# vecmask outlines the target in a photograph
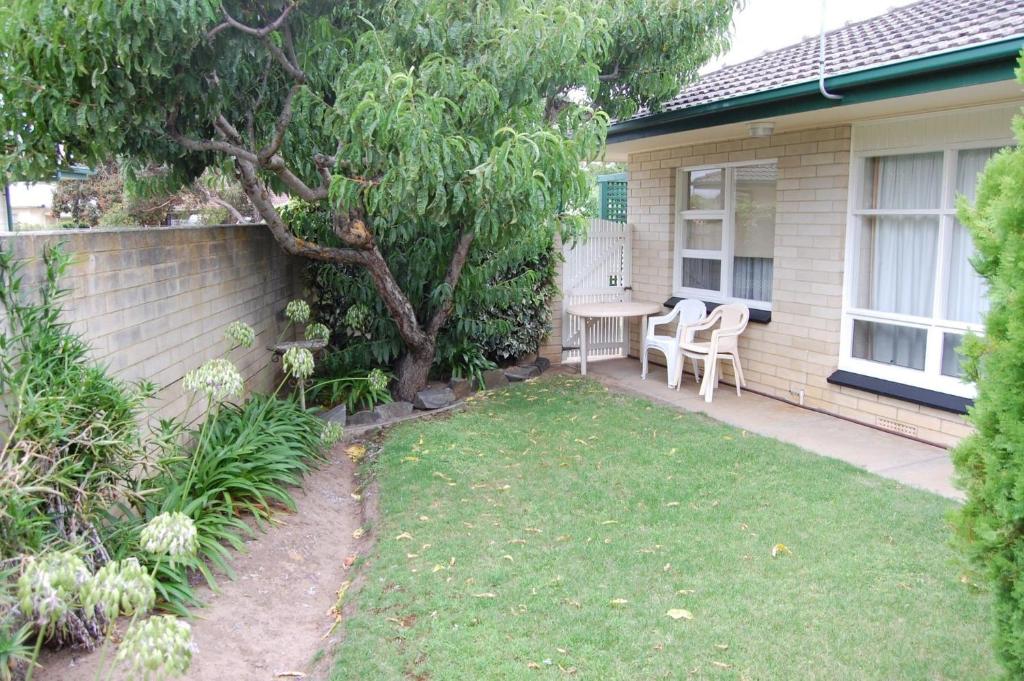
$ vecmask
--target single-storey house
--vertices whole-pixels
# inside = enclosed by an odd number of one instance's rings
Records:
[[[1011,120],[1024,103],[1013,69],[1024,43],[1024,3],[1019,0],[924,0],[827,33],[817,37],[702,76],[657,110],[614,123],[609,133],[607,159],[628,163],[628,222],[632,227],[632,298],[673,304],[680,298],[697,298],[710,305],[739,300],[752,308],[752,320],[741,342],[741,355],[748,388],[779,398],[942,445],[951,445],[971,431],[963,416],[976,390],[962,380],[957,348],[966,331],[979,331],[986,308],[985,285],[971,267],[972,242],[955,215],[956,196],[973,197],[977,175],[993,152],[1012,143]],[[640,352],[640,327],[634,320],[631,330],[631,355]]]

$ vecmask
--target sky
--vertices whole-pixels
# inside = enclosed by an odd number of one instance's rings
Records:
[[[916,0],[747,0],[745,8],[734,16],[734,30],[731,50],[724,56],[708,64],[701,72],[707,72],[756,57],[766,51],[770,51],[796,43],[819,34],[821,23],[822,5],[825,5],[826,31],[882,14],[892,8],[910,4]]]

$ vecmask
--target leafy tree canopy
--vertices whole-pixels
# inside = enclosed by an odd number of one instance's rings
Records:
[[[579,163],[600,156],[609,117],[624,117],[667,98],[706,61],[723,50],[736,0],[487,0],[455,2],[440,0],[223,0],[8,0],[0,10],[0,128],[3,133],[3,171],[14,174],[51,173],[57,148],[61,163],[90,163],[117,155],[169,168],[165,181],[188,183],[210,166],[238,177],[246,194],[283,247],[296,255],[367,268],[409,352],[399,364],[400,394],[425,377],[439,331],[451,312],[452,294],[475,241],[495,250],[527,230],[546,229],[570,235],[579,230],[590,187]],[[330,214],[333,234],[329,244],[298,239],[269,200],[269,191],[281,191],[321,207]],[[412,268],[402,287],[393,274],[397,267]]]

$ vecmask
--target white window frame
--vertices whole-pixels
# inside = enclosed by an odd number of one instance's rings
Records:
[[[946,332],[964,333],[968,331],[983,332],[983,325],[944,319],[949,285],[948,268],[955,216],[957,155],[962,150],[1011,146],[1013,138],[999,137],[965,142],[858,151],[851,154],[844,264],[844,281],[840,344],[839,369],[858,374],[934,391],[973,399],[977,395],[976,385],[941,373],[943,336]],[[938,216],[939,222],[935,288],[933,293],[931,318],[863,309],[856,305],[858,266],[856,259],[864,218],[875,216],[901,215]],[[863,198],[867,158],[937,152],[943,153],[943,165],[940,207],[936,209],[866,209],[859,206]],[[854,321],[893,323],[903,326],[924,329],[927,333],[925,363],[923,370],[884,364],[852,356]]]
[[[746,161],[708,164],[677,168],[674,240],[673,295],[682,298],[692,298],[715,303],[740,302],[753,309],[771,311],[772,302],[732,297],[733,264],[735,245],[735,169],[739,167],[778,164],[776,157]],[[688,188],[687,179],[691,171],[723,170],[723,208],[710,210],[688,210],[683,208]],[[709,259],[717,259],[721,261],[719,290],[714,290],[682,287],[682,261],[683,257]],[[722,224],[721,245],[720,250],[682,249],[684,224],[688,220],[720,220]],[[778,214],[778,195],[776,191],[776,217]]]

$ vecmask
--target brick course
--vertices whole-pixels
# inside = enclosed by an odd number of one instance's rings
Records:
[[[119,377],[131,381],[147,378],[161,387],[152,405],[154,418],[182,416],[188,402],[180,383],[185,373],[224,351],[223,332],[232,321],[242,320],[253,326],[258,336],[252,349],[237,349],[229,356],[238,366],[250,390],[268,391],[275,387],[278,365],[272,365],[267,347],[274,344],[282,327],[281,310],[299,291],[300,262],[283,252],[263,225],[230,225],[222,226],[12,233],[0,235],[0,246],[30,261],[24,271],[26,286],[38,284],[44,273],[40,257],[45,246],[62,242],[74,259],[61,284],[72,292],[65,302],[65,320],[92,345],[94,358],[109,365]]]

